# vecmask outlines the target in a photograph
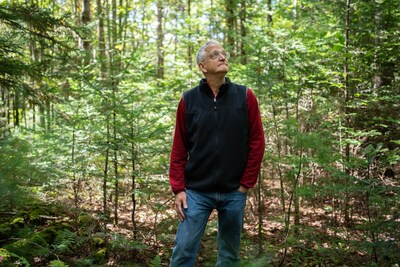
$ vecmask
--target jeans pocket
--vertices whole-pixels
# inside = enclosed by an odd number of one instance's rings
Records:
[[[242,191],[237,190],[235,191],[241,194],[247,195],[247,190],[246,192],[242,192]]]

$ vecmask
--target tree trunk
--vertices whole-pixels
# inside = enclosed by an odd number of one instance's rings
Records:
[[[51,114],[51,104],[49,100],[46,100],[46,118],[47,122],[46,127],[47,132],[50,132],[51,130],[52,117]]]
[[[98,38],[99,46],[98,53],[97,57],[100,64],[100,78],[104,86],[104,82],[106,78],[106,74],[107,70],[106,65],[106,54],[105,50],[104,21],[104,14],[102,6],[101,0],[97,0],[97,6],[98,26]]]
[[[272,12],[272,0],[268,0],[267,3],[267,8],[269,12],[268,11],[267,20],[268,24],[272,24],[273,23],[272,14],[271,16]]]
[[[350,112],[348,105],[351,99],[351,93],[349,87],[349,81],[348,74],[349,76],[348,67],[349,69],[348,62],[349,60],[347,55],[349,48],[349,38],[350,16],[350,0],[346,0],[346,6],[345,29],[345,44],[344,51],[345,55],[344,74],[344,91],[345,97],[344,95],[345,104],[344,102],[345,108],[345,127],[351,127]],[[346,225],[350,224],[349,199],[349,195],[346,190],[344,194],[343,202],[343,206],[344,220]],[[348,142],[345,147],[345,161],[348,162],[350,161],[350,145]],[[348,188],[349,184],[348,178],[351,174],[351,170],[345,166],[344,172],[347,173],[347,177],[344,178],[345,182],[345,187]],[[345,133],[345,139],[347,139],[347,133]]]
[[[5,136],[6,131],[8,127],[7,120],[7,114],[9,110],[7,109],[8,97],[8,91],[0,85],[1,99],[0,114],[0,139],[3,139]]]
[[[116,111],[116,107],[114,106],[113,115],[113,152],[114,160],[113,158],[114,168],[114,198],[114,224],[118,226],[118,219],[119,199],[119,181],[118,162],[118,158],[117,129],[116,118],[117,116]],[[114,100],[114,105],[117,103]],[[114,97],[116,97],[115,94],[114,92]]]
[[[18,127],[19,125],[20,116],[19,115],[19,107],[20,103],[19,94],[18,92],[15,92],[14,96],[13,105],[13,113],[14,127]]]
[[[110,25],[111,27],[110,32],[111,30],[109,45],[110,43],[111,50],[109,54],[109,75],[111,83],[112,89],[112,113],[113,147],[114,186],[114,225],[118,225],[119,196],[119,185],[118,156],[118,152],[117,127],[117,106],[118,84],[116,76],[118,63],[118,58],[116,55],[116,46],[118,34],[117,29],[117,5],[116,0],[112,0],[112,15]]]
[[[163,27],[163,1],[159,0],[157,2],[157,61],[156,74],[156,78],[161,79],[165,78],[164,77],[164,51],[163,42],[164,38]]]
[[[135,151],[134,132],[134,126],[132,122],[131,131],[131,137],[130,137],[132,141],[131,144],[131,162],[132,166],[131,183],[132,183],[131,188],[132,192],[131,193],[132,207],[131,218],[133,227],[132,232],[133,230],[133,236],[134,240],[137,240],[137,235],[136,214],[136,170],[135,165],[136,155]]]
[[[192,70],[193,68],[193,62],[192,58],[193,52],[193,46],[191,41],[192,27],[191,23],[189,23],[188,28],[188,50],[187,55],[188,53],[189,70]],[[191,0],[188,0],[188,18],[192,17],[191,16]],[[192,86],[192,84],[189,85]]]
[[[234,51],[235,45],[235,38],[234,34],[236,29],[236,16],[237,0],[225,0],[226,14],[226,47],[230,50],[232,54],[235,54],[235,49]]]
[[[106,144],[105,159],[103,181],[103,214],[107,219],[109,216],[109,212],[107,206],[107,189],[108,173],[109,157],[110,137],[110,129],[109,122],[109,117],[107,114],[106,119],[106,130],[107,128],[106,137]]]
[[[247,64],[247,58],[245,48],[245,44],[246,40],[247,32],[245,24],[246,20],[246,12],[247,14],[246,5],[246,1],[241,1],[242,4],[240,12],[240,30],[241,34],[240,45],[240,49],[241,63],[243,64]]]
[[[100,66],[99,71],[100,83],[104,88],[106,85],[106,79],[107,67],[106,63],[105,40],[104,17],[103,6],[101,0],[97,0],[96,3],[97,7],[98,27],[98,51],[97,58]],[[107,203],[107,197],[108,189],[107,185],[108,179],[109,159],[110,153],[110,127],[109,120],[110,122],[110,117],[106,111],[105,121],[106,127],[106,138],[105,142],[106,146],[105,153],[104,157],[105,157],[103,172],[103,183],[102,187],[103,207],[103,215],[107,220],[110,216]],[[104,105],[107,110],[108,107],[108,101],[106,98],[104,101]]]
[[[74,204],[76,209],[78,209],[79,203],[79,187],[76,175],[76,169],[75,171],[76,166],[75,161],[75,146],[76,138],[75,131],[75,127],[73,128],[72,137],[71,158],[72,172],[72,184],[74,196]]]
[[[294,224],[296,225],[300,225],[300,198],[298,192],[299,187],[302,185],[302,172],[303,171],[299,170],[299,175],[297,179],[297,181],[294,185],[293,189],[294,193],[294,199],[293,197],[294,205]],[[299,100],[301,99],[302,95],[302,87],[298,86],[297,89],[297,94],[296,98],[297,98],[295,115],[296,113],[296,120],[299,126],[300,127],[299,132],[303,132],[307,131],[304,126],[303,128],[301,124],[305,124],[301,121],[299,114],[299,104],[300,106]],[[299,168],[302,168],[302,162],[300,162]],[[301,160],[301,155],[297,152],[298,155]],[[301,80],[297,82],[300,84]]]
[[[91,7],[91,0],[83,0],[83,5],[82,16],[81,18],[83,26],[87,26],[91,21],[91,11],[90,13]],[[90,63],[91,55],[91,44],[90,40],[88,36],[86,36],[82,41],[83,48],[85,52],[84,60],[84,64],[87,65]]]
[[[262,232],[263,226],[263,220],[264,216],[263,207],[263,202],[262,194],[263,190],[262,185],[261,172],[260,170],[258,177],[258,184],[257,191],[258,197],[257,202],[258,200],[258,254],[260,257],[263,253],[263,230]]]
[[[278,155],[276,156],[278,157],[277,162],[277,171],[279,176],[280,188],[280,198],[282,210],[284,214],[286,209],[285,198],[284,177],[280,163],[282,159],[282,145],[281,138],[279,133],[279,129],[278,122],[276,107],[272,96],[271,94],[271,102],[273,118],[274,129],[275,131],[275,136],[277,140],[276,142],[277,150]]]

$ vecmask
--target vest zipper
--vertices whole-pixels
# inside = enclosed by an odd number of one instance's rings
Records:
[[[215,156],[216,154],[215,163],[216,166],[214,179],[215,189],[218,190],[217,186],[218,186],[219,168],[219,161],[218,163],[219,156],[218,145],[219,147],[218,132],[218,127],[217,108],[217,96],[214,96],[214,109],[215,127]]]

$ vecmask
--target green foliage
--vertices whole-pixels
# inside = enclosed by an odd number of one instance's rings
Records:
[[[90,255],[90,258],[93,260],[91,261],[98,264],[100,263],[104,263],[106,261],[107,257],[107,248],[103,248],[97,251],[96,251]]]
[[[54,247],[56,251],[56,252],[64,254],[69,255],[73,254],[80,246],[83,242],[83,240],[79,238],[76,232],[73,232],[67,229],[66,229],[59,231],[55,239],[54,243]]]
[[[8,224],[10,223],[4,223],[0,224],[0,238],[5,239],[3,238],[7,238],[12,235],[12,227]]]
[[[2,26],[2,32],[0,41],[0,83],[1,87],[18,96],[23,97],[33,103],[41,105],[45,105],[50,99],[54,100],[55,96],[49,89],[53,87],[43,83],[45,80],[44,75],[53,65],[57,60],[61,65],[67,57],[67,52],[72,48],[64,49],[69,45],[61,39],[60,31],[64,33],[64,37],[71,36],[72,32],[72,25],[68,25],[63,18],[56,18],[53,13],[46,9],[40,7],[36,4],[30,4],[28,5],[14,1],[3,2],[0,3],[0,22]],[[34,44],[43,48],[42,53],[40,56],[41,60],[31,61],[29,53],[25,48],[30,45]],[[37,87],[33,86],[29,79],[33,81],[41,81],[41,87]],[[49,50],[55,51],[59,55],[55,58]],[[36,50],[35,58],[39,57]]]
[[[49,266],[52,267],[67,267],[70,265],[65,264],[63,261],[59,260],[54,260],[50,262]]]
[[[1,224],[0,229],[3,229],[0,247],[0,266],[28,266],[36,264],[38,262],[52,266],[89,266],[106,264],[113,256],[118,254],[118,261],[128,261],[135,257],[136,253],[140,253],[147,247],[122,235],[115,235],[111,236],[100,232],[95,232],[99,229],[97,226],[93,227],[96,221],[85,214],[81,215],[81,225],[75,231],[73,225],[77,225],[75,221],[67,217],[65,213],[54,213],[54,217],[41,216],[42,220],[30,220],[29,214],[36,213],[29,209],[25,212],[21,212],[11,216]],[[62,221],[52,219],[61,215],[63,216]],[[65,210],[58,210],[61,212],[69,212]],[[44,209],[38,206],[38,210]]]
[[[28,4],[17,1],[0,2],[0,209],[14,215],[0,219],[0,244],[10,250],[0,250],[12,262],[28,267],[34,253],[52,266],[84,266],[105,264],[108,259],[130,262],[135,255],[146,255],[146,266],[161,266],[169,252],[146,254],[149,247],[124,235],[99,233],[98,219],[90,215],[93,210],[98,213],[104,200],[108,210],[118,188],[121,213],[135,195],[138,210],[148,212],[134,218],[143,221],[137,231],[146,231],[146,241],[155,235],[165,251],[170,247],[172,218],[166,212],[169,156],[176,107],[183,91],[196,85],[201,75],[193,62],[196,50],[207,38],[217,38],[232,54],[229,76],[233,81],[247,85],[257,94],[267,140],[266,156],[263,165],[267,182],[264,207],[280,198],[280,204],[272,203],[274,214],[263,219],[265,223],[279,223],[290,215],[286,242],[270,244],[276,255],[257,258],[248,256],[250,266],[262,266],[279,262],[282,249],[288,248],[287,262],[292,265],[343,265],[353,263],[368,265],[397,263],[400,191],[397,177],[400,159],[399,98],[399,29],[400,17],[398,0],[352,1],[348,11],[343,1],[235,1],[191,2],[173,1],[167,5],[161,2],[139,1],[126,5],[123,0],[118,8],[108,4],[100,16],[93,1],[91,8],[91,21],[83,22],[83,15],[58,2],[38,1]],[[153,27],[159,15],[164,15],[163,42],[159,44]],[[42,225],[44,217],[56,213],[67,222]],[[77,208],[72,217],[58,205],[41,205],[41,201]],[[321,226],[308,228],[313,222],[305,213],[318,213]],[[156,213],[153,231],[143,230]],[[161,67],[166,71],[163,79],[155,78],[155,72]],[[246,240],[250,255],[254,255],[252,240]],[[164,54],[163,66],[156,63],[160,57],[157,48]],[[104,41],[99,36],[102,19],[104,30]],[[157,5],[162,5],[163,13],[155,12]],[[347,10],[351,25],[345,25]],[[109,219],[108,211],[99,216]],[[346,29],[350,37],[346,46]],[[293,226],[293,214],[298,219]],[[345,236],[346,230],[355,236]],[[53,254],[61,255],[58,262]]]
[[[36,233],[35,233],[30,236],[26,236],[8,245],[4,246],[5,249],[26,259],[32,261],[34,257],[43,257],[47,256],[50,250],[50,246],[42,236]]]
[[[158,255],[151,261],[150,266],[153,267],[161,267],[162,265],[161,259],[159,255]]]
[[[113,234],[109,244],[110,249],[114,251],[128,252],[134,250],[141,250],[146,248],[146,246],[135,241],[125,237],[125,236],[118,234]]]
[[[31,147],[28,141],[22,139],[17,136],[13,136],[2,141],[0,149],[0,175],[2,178],[0,181],[0,192],[1,202],[0,206],[7,207],[23,206],[26,203],[30,203],[35,202],[35,195],[31,193],[33,188],[42,181],[42,172],[33,166],[29,153]]]
[[[28,261],[23,257],[22,257],[3,248],[0,248],[0,262],[1,266],[7,267],[16,266],[22,266],[29,267],[30,265]]]

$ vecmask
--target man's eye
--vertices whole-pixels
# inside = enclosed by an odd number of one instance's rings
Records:
[[[213,53],[212,51],[211,57],[214,59],[218,57],[220,53],[218,51],[214,51]]]

